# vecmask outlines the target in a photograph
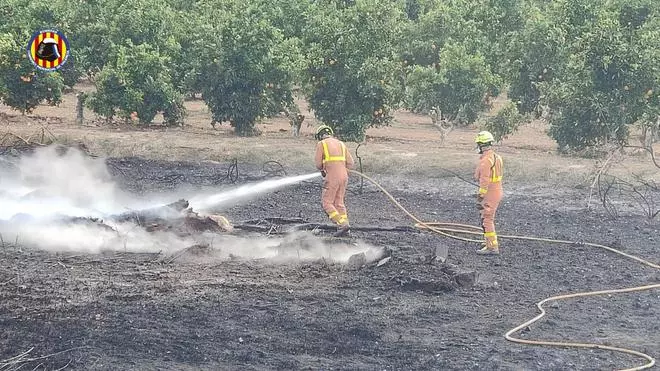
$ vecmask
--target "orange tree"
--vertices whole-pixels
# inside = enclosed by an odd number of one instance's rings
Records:
[[[66,11],[71,44],[76,56],[76,69],[87,74],[95,84],[96,90],[85,103],[97,114],[109,120],[118,117],[128,121],[131,113],[136,111],[141,123],[150,123],[158,112],[162,112],[167,125],[177,125],[182,123],[184,114],[182,87],[184,76],[177,67],[181,65],[182,54],[179,39],[185,31],[181,25],[186,18],[179,12],[152,0],[137,0],[129,5],[117,0],[102,0],[70,4]]]
[[[205,13],[214,21],[214,31],[205,38],[205,42],[198,56],[200,63],[195,84],[202,93],[202,97],[209,107],[215,122],[228,121],[234,128],[237,135],[248,136],[259,134],[254,125],[259,119],[277,114],[293,101],[292,89],[296,74],[299,69],[300,52],[294,39],[285,39],[282,31],[272,25],[265,15],[266,8],[255,2],[237,1],[227,2],[221,7],[206,8]]]
[[[100,72],[107,63],[111,63],[116,52],[116,46],[126,46],[148,44],[154,47],[175,55],[177,44],[179,25],[184,19],[168,5],[154,0],[135,0],[128,4],[120,0],[99,0],[72,2],[54,1],[68,4],[65,11],[67,15],[65,21],[70,32],[69,39],[76,54],[79,67],[85,72],[91,75]]]
[[[64,80],[60,72],[44,72],[35,68],[26,55],[26,48],[32,33],[46,25],[54,28],[58,24],[59,14],[45,5],[21,0],[1,0],[0,5],[0,34],[0,101],[18,111],[28,113],[44,101],[52,105],[60,103],[62,92],[64,88]]]
[[[391,121],[391,113],[401,99],[402,70],[396,49],[400,40],[405,14],[401,3],[393,2],[384,7],[378,0],[357,0],[353,2],[335,1],[321,1],[306,21],[308,25],[303,35],[307,65],[305,72],[305,92],[310,105],[318,119],[334,128],[338,136],[346,140],[361,141],[368,127],[386,124]]]
[[[500,83],[498,77],[491,72],[483,56],[479,54],[470,54],[462,44],[446,43],[438,53],[439,60],[434,66],[424,66],[416,65],[409,68],[406,84],[406,104],[413,112],[427,113],[432,109],[441,110],[442,119],[459,124],[470,124],[476,121],[479,114],[489,106],[488,98]]]
[[[656,124],[660,109],[657,88],[660,83],[660,29],[658,21],[660,6],[653,0],[624,1],[586,0],[561,0],[547,5],[532,19],[533,23],[525,30],[519,56],[515,62],[519,78],[514,80],[519,84],[515,94],[525,110],[530,110],[536,100],[549,108],[551,129],[550,134],[557,142],[561,151],[578,150],[611,142],[622,144],[628,140],[630,126],[636,124]],[[535,54],[539,49],[557,50],[553,55]],[[521,97],[532,97],[529,102]]]
[[[116,116],[129,120],[131,112],[137,112],[141,123],[150,123],[158,112],[162,112],[166,124],[171,125],[181,124],[185,112],[182,93],[173,86],[170,73],[168,56],[163,54],[149,44],[133,45],[129,41],[127,45],[114,46],[110,52],[103,68],[95,77],[96,92],[92,93],[87,103],[93,111],[109,120]]]
[[[489,46],[492,41],[489,37],[492,28],[498,28],[476,17],[490,9],[484,4],[471,2],[457,1],[450,3],[439,3],[423,14],[416,20],[408,23],[406,35],[401,47],[402,62],[407,67],[405,106],[416,113],[428,113],[432,110],[441,111],[442,118],[458,124],[469,124],[475,122],[480,113],[489,106],[489,98],[498,94],[502,80],[494,68],[498,63],[497,54],[490,53],[496,48]]]

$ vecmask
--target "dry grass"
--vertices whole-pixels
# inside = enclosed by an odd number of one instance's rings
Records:
[[[100,125],[92,112],[85,110],[85,126],[75,125],[75,94],[66,94],[59,107],[40,106],[30,115],[23,116],[0,105],[0,130],[28,136],[45,127],[63,142],[84,142],[93,153],[104,156],[140,156],[157,159],[175,159],[191,161],[209,161],[227,162],[235,158],[240,162],[260,163],[269,160],[276,160],[288,168],[290,173],[301,173],[314,170],[312,159],[315,143],[312,132],[318,123],[304,101],[299,101],[302,113],[307,117],[301,128],[301,137],[291,137],[288,121],[283,117],[269,119],[258,126],[263,135],[253,138],[236,138],[228,124],[212,128],[210,114],[202,101],[186,101],[188,115],[185,128],[172,128],[156,127],[140,129]],[[478,128],[462,128],[453,130],[447,137],[443,146],[440,145],[440,133],[432,126],[430,117],[399,111],[392,126],[368,129],[366,142],[358,149],[366,173],[436,178],[448,176],[441,167],[470,176],[477,157],[472,139]],[[497,147],[498,152],[504,157],[507,178],[523,182],[542,182],[549,186],[587,183],[597,164],[597,160],[559,156],[555,151],[556,145],[546,134],[546,126],[539,121],[524,127]],[[657,178],[658,172],[649,161],[648,154],[641,153],[636,156],[629,156],[612,171],[620,177],[631,172],[646,173]],[[349,143],[350,150],[355,155],[356,143]],[[80,90],[90,91],[90,85],[81,85]]]

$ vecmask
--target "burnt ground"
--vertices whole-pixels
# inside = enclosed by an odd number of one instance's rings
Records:
[[[593,248],[511,240],[502,240],[503,256],[483,257],[473,254],[476,246],[423,232],[354,232],[353,238],[391,249],[392,259],[380,267],[371,264],[357,270],[321,262],[274,264],[264,260],[212,262],[156,259],[153,254],[112,253],[97,255],[78,253],[51,253],[3,243],[0,255],[0,361],[33,349],[27,358],[61,353],[27,363],[22,369],[33,369],[40,364],[47,369],[191,369],[388,369],[607,369],[631,367],[643,363],[639,358],[603,351],[561,349],[520,345],[506,341],[502,334],[537,314],[534,303],[546,297],[569,292],[634,286],[660,282],[658,271]],[[610,221],[597,213],[581,210],[583,197],[570,192],[527,197],[512,186],[498,213],[497,225],[500,233],[533,235],[610,244],[653,261],[660,260],[660,226],[635,215]],[[660,359],[660,290],[564,301],[548,307],[549,314],[520,337],[597,342],[633,348]],[[109,160],[110,169],[124,188],[136,193],[170,191],[183,186],[228,186],[227,164],[165,163],[132,158]],[[391,188],[395,196],[419,218],[475,224],[477,220],[470,187],[451,179],[436,179],[432,186],[408,179],[408,190]],[[319,179],[289,187],[221,212],[234,221],[258,218],[303,216],[313,222],[326,222],[319,204]],[[353,225],[411,225],[408,219],[370,185],[359,195],[354,177],[347,202]],[[437,265],[426,262],[430,250],[440,245],[449,246],[449,262],[479,272],[479,282],[473,287],[446,286],[436,279],[442,275]],[[260,166],[241,166],[237,183],[270,175]]]

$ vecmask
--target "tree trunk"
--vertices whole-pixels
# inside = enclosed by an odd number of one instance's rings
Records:
[[[77,99],[76,110],[77,114],[76,119],[76,124],[80,126],[82,126],[84,122],[83,112],[84,104],[84,93],[80,92],[76,95]]]

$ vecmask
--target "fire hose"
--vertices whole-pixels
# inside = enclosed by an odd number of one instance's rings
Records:
[[[522,324],[506,332],[504,336],[508,341],[530,345],[539,345],[570,348],[582,348],[599,349],[628,354],[643,358],[647,361],[645,364],[621,371],[627,371],[647,369],[654,366],[655,362],[654,358],[644,353],[629,349],[593,343],[564,342],[540,340],[530,340],[513,337],[513,334],[529,326],[546,315],[543,305],[548,302],[573,298],[643,291],[660,288],[660,283],[627,288],[572,293],[550,297],[537,302],[536,305],[540,312],[537,316]],[[428,230],[446,237],[467,242],[481,243],[480,240],[455,235],[455,234],[470,235],[482,235],[483,231],[480,227],[462,224],[439,222],[423,222],[407,210],[386,190],[376,181],[363,173],[353,170],[349,171],[371,182],[381,191],[400,209],[416,223],[415,227],[422,230]],[[579,242],[538,237],[511,235],[499,235],[498,238],[534,241],[570,245],[588,246],[603,249],[618,255],[656,269],[660,269],[660,265],[604,245],[587,242]]]

